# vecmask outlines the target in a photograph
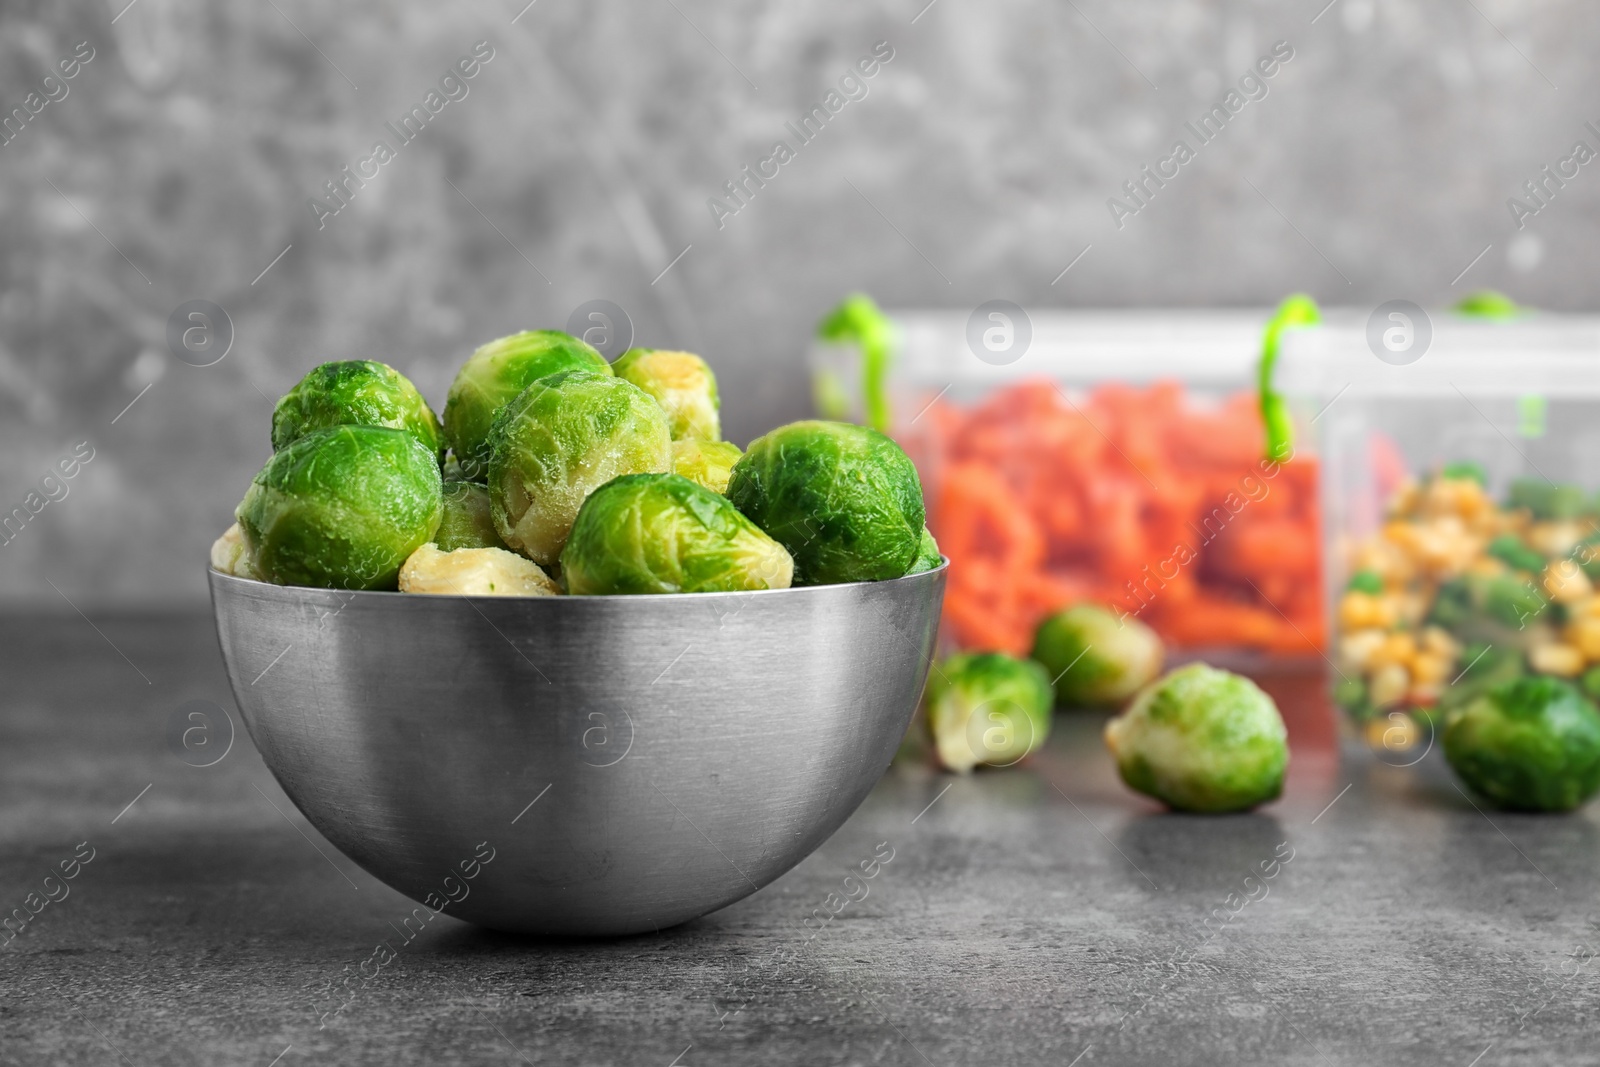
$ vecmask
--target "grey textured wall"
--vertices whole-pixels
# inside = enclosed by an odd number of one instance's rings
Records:
[[[729,436],[741,441],[808,408],[801,358],[815,316],[849,289],[863,287],[887,304],[968,308],[991,297],[1044,305],[1266,304],[1297,287],[1333,304],[1444,300],[1473,285],[1497,285],[1544,307],[1592,308],[1600,167],[1583,167],[1519,233],[1505,203],[1543,164],[1555,165],[1600,117],[1594,60],[1600,25],[1580,0],[1391,0],[1265,2],[1060,0],[863,0],[808,3],[688,0],[360,0],[336,5],[300,0],[7,0],[0,8],[0,105],[41,107],[0,152],[0,510],[10,510],[79,441],[95,456],[0,554],[0,598],[64,607],[52,584],[80,605],[201,599],[205,552],[268,450],[270,401],[317,361],[367,356],[395,363],[439,403],[454,367],[477,342],[527,326],[560,326],[581,301],[607,297],[629,310],[642,342],[701,349],[721,371]],[[1184,133],[1280,40],[1294,57],[1119,230],[1106,202]],[[336,215],[318,220],[307,201],[373,147],[476,41],[489,41],[494,57]],[[236,327],[231,352],[212,367],[188,366],[167,350],[167,316],[192,298],[221,304]],[[809,145],[785,130],[881,40],[894,55]],[[719,229],[706,200],[781,138],[796,154]],[[70,81],[42,81],[85,40],[94,53]]]

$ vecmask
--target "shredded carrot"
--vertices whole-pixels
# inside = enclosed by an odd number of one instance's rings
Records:
[[[1233,647],[1307,656],[1323,647],[1316,460],[1300,455],[1279,466],[1261,464],[1263,429],[1254,394],[1240,393],[1211,406],[1195,403],[1178,383],[1103,386],[1085,398],[1069,397],[1049,381],[1026,381],[998,392],[969,409],[936,399],[901,438],[924,476],[930,526],[952,564],[945,604],[946,633],[958,644],[1025,654],[1040,619],[1074,602],[1095,601],[1148,622],[1174,646],[1189,648]]]

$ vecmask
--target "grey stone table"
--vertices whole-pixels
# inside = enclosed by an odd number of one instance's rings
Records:
[[[1456,789],[1436,753],[1402,769],[1338,740],[1312,679],[1274,679],[1294,734],[1295,758],[1285,798],[1258,814],[1209,819],[1168,814],[1121,788],[1096,737],[1099,719],[1061,715],[1048,748],[1020,768],[956,779],[909,761],[894,766],[858,813],[822,849],[772,886],[727,909],[668,932],[604,943],[546,942],[495,934],[442,917],[406,943],[395,932],[411,905],[334,852],[287,802],[243,735],[215,766],[188,766],[169,743],[174,710],[190,699],[232,706],[208,620],[196,618],[9,619],[0,629],[0,911],[32,917],[0,950],[0,1064],[636,1064],[687,1067],[716,1064],[1431,1064],[1600,1063],[1597,809],[1566,818],[1485,814]],[[398,954],[322,1029],[327,989],[387,938]],[[870,881],[844,883],[852,867],[893,852]]]

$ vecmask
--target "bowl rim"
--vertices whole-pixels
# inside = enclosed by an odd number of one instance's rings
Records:
[[[949,558],[941,554],[939,567],[892,579],[798,586],[781,589],[743,590],[655,594],[574,594],[515,596],[401,592],[397,590],[352,590],[329,587],[282,585],[259,579],[247,578],[220,571],[207,564],[209,582],[215,585],[257,587],[289,594],[322,594],[341,598],[382,600],[491,602],[495,603],[600,602],[615,603],[638,602],[662,603],[692,599],[698,601],[720,598],[773,597],[855,588],[886,587],[944,574],[951,567]]]

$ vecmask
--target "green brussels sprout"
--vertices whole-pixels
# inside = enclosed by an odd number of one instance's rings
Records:
[[[272,418],[272,445],[277,452],[309,432],[344,425],[385,427],[409,431],[440,459],[445,448],[440,421],[412,383],[392,367],[377,361],[356,360],[324,363],[308,373],[276,403]]]
[[[714,492],[725,494],[733,467],[744,453],[732,442],[699,440],[691,438],[682,438],[672,441],[672,471]]]
[[[796,562],[795,585],[809,585],[892,579],[903,576],[917,556],[926,515],[916,467],[896,443],[878,431],[846,423],[803,421],[783,426],[754,441],[733,469],[726,496],[745,514],[786,547]]]
[[[235,513],[255,568],[264,579],[278,584],[351,589],[396,589],[398,569],[412,552],[432,538],[443,516],[442,483],[436,454],[405,430],[362,426],[342,426],[310,432],[276,453],[258,473]]]
[[[1581,675],[1579,682],[1582,691],[1590,700],[1600,700],[1600,665],[1590,668]]]
[[[948,658],[929,678],[923,703],[938,762],[949,770],[965,774],[977,765],[1010,766],[1043,745],[1051,725],[1051,689],[1048,676],[1038,664],[996,652],[959,653]]]
[[[1124,713],[1108,722],[1103,735],[1126,785],[1162,801],[1175,809],[1200,812],[1243,811],[1280,795],[1289,757],[1285,724],[1273,700],[1249,679],[1198,662],[1174,670],[1141,691]]]
[[[439,551],[448,552],[464,548],[506,548],[495,527],[489,493],[485,487],[476,483],[461,481],[446,481],[443,486],[443,516],[433,540]]]
[[[489,455],[488,435],[496,413],[536,380],[566,370],[582,369],[609,376],[612,369],[603,356],[584,341],[558,330],[525,331],[481,345],[458,371],[448,393],[444,414],[444,431],[467,479],[482,480],[486,474]]]
[[[924,526],[919,544],[917,555],[907,573],[908,575],[922,573],[938,568],[943,562],[942,555],[936,542],[930,531]]]
[[[794,564],[783,547],[760,530],[724,497],[675,474],[634,474],[617,477],[594,491],[582,505],[560,558],[568,593],[598,595],[714,592],[789,588]]]
[[[1600,711],[1570,684],[1549,676],[1528,676],[1494,688],[1468,704],[1449,712],[1441,740],[1447,761],[1468,786],[1503,808],[1532,811],[1562,811],[1575,809],[1600,789]]]
[[[657,403],[637,386],[609,375],[577,370],[559,372],[530,385],[502,409],[491,427],[488,487],[495,526],[507,545],[546,567],[557,562],[581,505],[593,490],[621,474],[670,472],[672,453],[666,416]]]
[[[1031,656],[1044,666],[1054,681],[1058,704],[1068,707],[1110,707],[1120,704],[1160,674],[1165,651],[1160,637],[1148,626],[1131,617],[1123,618],[1098,604],[1078,604],[1045,619],[1036,630]]]
[[[614,374],[636,385],[652,396],[667,414],[673,440],[692,438],[707,441],[720,440],[719,399],[714,373],[702,358],[690,352],[632,348],[620,355],[612,367]]]

